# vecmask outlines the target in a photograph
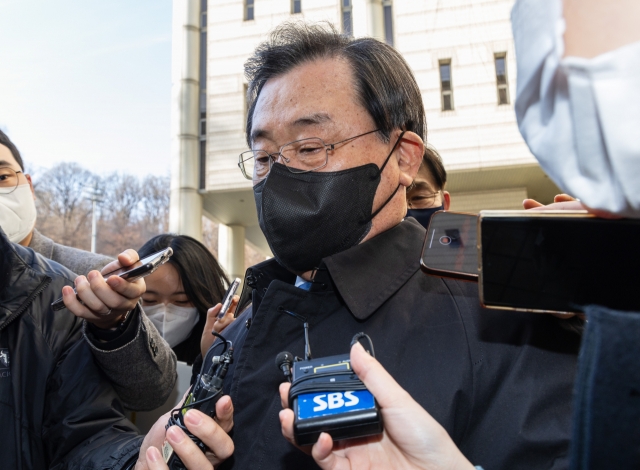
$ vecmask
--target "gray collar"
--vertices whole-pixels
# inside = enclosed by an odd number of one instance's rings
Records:
[[[41,234],[38,230],[34,229],[33,231],[32,238],[29,244],[29,248],[33,249],[35,251],[45,257],[51,259],[53,258],[54,242],[49,238]]]

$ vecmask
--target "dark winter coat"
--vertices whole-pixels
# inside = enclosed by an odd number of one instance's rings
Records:
[[[82,321],[66,310],[54,312],[49,305],[61,295],[62,286],[72,285],[73,274],[65,268],[36,254],[33,250],[9,243],[0,230],[0,429],[3,433],[0,448],[0,469],[120,469],[128,462],[136,458],[142,439],[133,425],[125,419],[120,401],[106,377],[96,365],[88,345],[82,336]]]
[[[371,336],[379,362],[447,431],[471,463],[490,469],[560,469],[568,467],[572,391],[580,337],[554,316],[480,309],[477,284],[442,279],[421,273],[419,263],[425,230],[411,218],[366,242],[325,259],[309,292],[294,286],[295,278],[272,259],[249,269],[245,282],[252,290],[254,304],[222,333],[235,344],[235,362],[226,377],[225,388],[233,400],[235,453],[221,468],[268,470],[318,468],[311,459],[282,438],[278,413],[281,408],[278,386],[285,379],[274,363],[277,353],[288,350],[296,356],[304,356],[303,322],[283,311],[287,309],[308,318],[311,349],[315,358],[348,353],[353,335],[362,331]]]

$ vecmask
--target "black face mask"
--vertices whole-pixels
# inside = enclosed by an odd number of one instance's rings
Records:
[[[295,273],[303,273],[318,267],[323,258],[340,252],[360,243],[370,231],[372,219],[381,211],[397,192],[399,185],[382,206],[372,213],[373,200],[381,178],[381,174],[403,135],[401,135],[380,169],[372,163],[345,170],[333,172],[323,172],[291,173],[284,164],[274,163],[267,178],[253,187],[260,226],[277,261],[285,267]]]
[[[406,217],[413,217],[426,229],[428,228],[430,220],[433,214],[438,211],[444,210],[444,205],[439,205],[441,206],[431,208],[421,209],[408,209]]]

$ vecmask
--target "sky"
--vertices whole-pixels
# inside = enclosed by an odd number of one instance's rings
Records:
[[[104,174],[116,171],[142,176],[149,174],[168,175],[170,167],[171,21],[172,0],[0,0],[0,129],[7,133],[20,151],[28,171],[37,173],[62,161],[73,161],[96,173]]]

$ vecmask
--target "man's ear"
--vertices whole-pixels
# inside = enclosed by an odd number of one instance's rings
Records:
[[[28,182],[33,196],[33,199],[36,200],[36,197],[34,188],[31,177],[29,174],[26,174],[24,175]]]
[[[406,187],[410,186],[416,176],[422,162],[424,151],[424,143],[420,137],[413,132],[407,131],[403,135],[396,152],[400,174],[400,184]]]

